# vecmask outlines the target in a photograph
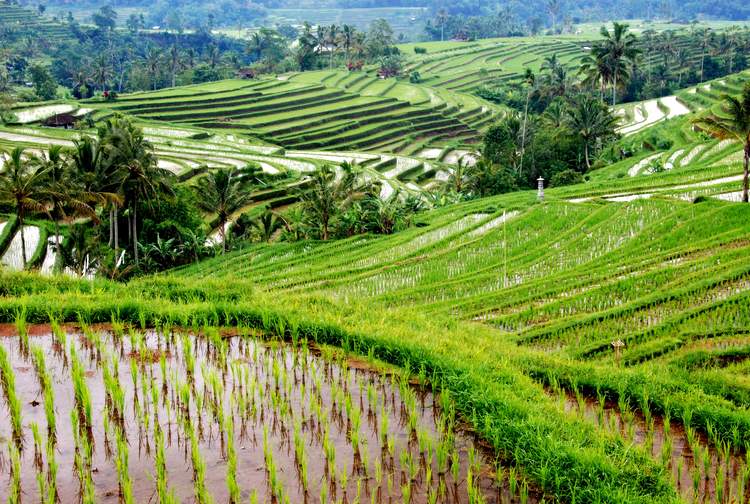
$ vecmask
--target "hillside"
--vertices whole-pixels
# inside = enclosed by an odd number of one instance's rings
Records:
[[[509,96],[529,68],[537,73],[554,56],[561,71],[573,74],[590,48],[589,35],[402,44],[404,78],[380,78],[373,67],[292,72],[87,99],[14,104],[12,122],[0,128],[0,169],[5,170],[15,146],[27,149],[16,160],[50,152],[51,146],[72,147],[85,136],[106,137],[105,121],[125,117],[156,157],[134,157],[122,185],[132,199],[154,191],[152,182],[131,190],[146,165],[171,172],[169,190],[190,190],[192,199],[210,198],[201,183],[212,175],[257,166],[263,180],[221,221],[219,208],[194,207],[205,257],[119,282],[92,275],[54,275],[62,260],[54,243],[60,239],[68,253],[87,252],[85,234],[72,233],[77,223],[114,222],[99,247],[118,254],[116,197],[105,194],[96,213],[54,220],[51,190],[24,223],[9,213],[0,219],[0,350],[0,386],[8,413],[0,422],[10,463],[0,467],[11,483],[0,490],[0,500],[37,492],[62,498],[180,501],[366,502],[571,503],[673,504],[690,502],[741,504],[750,497],[750,205],[740,204],[743,154],[740,141],[711,137],[697,126],[699,113],[725,114],[724,95],[739,96],[750,77],[747,70],[683,87],[666,96],[607,107],[595,98],[596,112],[609,121],[608,147],[571,184],[509,193],[449,198],[445,183],[479,162],[483,134],[510,119],[524,125],[509,149],[523,161],[528,117],[475,94],[482,88]],[[287,220],[225,251],[224,231],[247,217],[259,228],[310,196],[299,191],[329,172],[330,184],[316,189],[324,211],[361,195],[357,186],[338,201],[335,194],[351,168],[374,190],[369,201],[385,220],[395,221],[389,203],[407,200],[419,207],[401,228],[382,233],[363,228],[329,239],[327,234],[291,239]],[[670,40],[685,56],[678,63],[653,50],[638,65],[666,67],[673,75],[694,74],[705,58],[693,39],[679,32]],[[121,208],[133,244],[139,251],[135,216],[145,205]],[[127,151],[125,127],[97,155]],[[559,123],[543,146],[546,151],[565,141]],[[75,123],[72,129],[45,127],[44,121],[62,116]],[[168,249],[158,232],[149,252]],[[56,476],[56,461],[76,476]],[[556,118],[539,114],[539,129]],[[557,95],[577,105],[581,97]],[[154,212],[152,222],[173,217]]]

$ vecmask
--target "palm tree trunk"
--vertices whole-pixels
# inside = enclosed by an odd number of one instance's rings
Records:
[[[520,161],[519,174],[523,172],[523,164],[525,152],[525,148],[526,132],[527,125],[528,109],[530,97],[530,88],[527,93],[522,131],[521,150],[521,157]]]
[[[748,203],[749,194],[749,175],[750,153],[750,140],[745,142],[744,155],[744,159],[743,182],[743,191],[742,200],[744,203]]]
[[[19,230],[21,239],[22,257],[22,261],[23,269],[25,270],[27,265],[26,256],[26,245],[24,233],[24,222],[23,213],[19,212],[18,219],[20,226]]]
[[[108,247],[112,247],[114,243],[114,210],[110,207],[109,214],[109,234]]]
[[[132,230],[133,246],[135,263],[138,264],[138,249],[137,226],[137,202],[134,201],[132,216]]]
[[[59,222],[56,218],[54,221],[55,233],[55,250],[59,255],[60,245],[60,237]]]
[[[612,101],[612,106],[615,106],[616,104],[617,81],[617,71],[613,72],[613,80]]]
[[[119,210],[115,205],[114,212],[114,245],[115,251],[119,251]]]
[[[224,254],[227,252],[226,235],[226,222],[224,219],[220,224],[220,228],[219,230],[222,242],[222,251]]]
[[[585,142],[584,144],[585,164],[586,162],[587,171],[591,169],[589,154],[589,147],[588,142]]]

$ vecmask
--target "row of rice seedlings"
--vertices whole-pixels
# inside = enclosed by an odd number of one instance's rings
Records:
[[[55,409],[54,396],[52,381],[46,362],[45,353],[41,347],[34,345],[32,348],[32,361],[38,377],[41,391],[43,396],[44,407],[47,429],[47,437],[50,443],[55,446],[57,438],[56,413]]]
[[[226,482],[230,503],[242,499],[237,474],[236,434],[247,435],[247,421],[263,424],[266,440],[265,458],[269,493],[278,502],[287,502],[294,498],[285,488],[273,444],[293,448],[298,482],[306,496],[311,488],[309,447],[319,446],[327,463],[321,490],[327,499],[381,502],[387,487],[389,496],[400,493],[405,502],[414,497],[417,488],[441,500],[448,497],[446,482],[434,474],[451,475],[456,489],[461,477],[460,455],[452,446],[453,421],[440,414],[435,420],[441,422],[437,435],[446,438],[437,443],[427,429],[419,425],[417,410],[425,405],[402,378],[351,371],[340,353],[319,359],[313,358],[304,342],[290,352],[284,347],[261,347],[248,336],[225,341],[181,338],[169,363],[161,350],[170,337],[156,337],[154,351],[143,335],[130,334],[130,379],[122,381],[117,343],[111,345],[102,334],[87,328],[77,346],[63,336],[56,335],[53,340],[67,342],[75,405],[70,416],[75,451],[73,468],[79,481],[81,502],[95,501],[92,466],[94,448],[91,397],[82,360],[87,355],[100,371],[105,401],[103,434],[105,452],[109,452],[110,440],[115,444],[113,463],[118,476],[120,501],[133,502],[133,481],[129,473],[129,439],[125,427],[129,414],[136,422],[139,438],[145,438],[147,454],[151,452],[149,444],[153,439],[154,479],[160,502],[177,501],[167,482],[166,452],[173,425],[177,425],[178,444],[184,439],[193,471],[195,501],[212,502],[206,483],[206,465],[201,453],[202,437],[216,431],[227,466]],[[51,435],[47,437],[47,474],[37,473],[40,495],[57,495],[49,476],[56,473]],[[30,351],[41,389],[51,389],[43,351],[34,345]],[[408,444],[397,450],[390,418],[392,414],[407,427]],[[369,425],[378,439],[384,439],[380,457],[372,458],[362,428]],[[345,437],[354,459],[350,465],[333,440],[334,432]],[[126,389],[132,389],[132,410],[126,411]],[[35,452],[42,453],[39,432],[35,433]],[[176,366],[184,366],[186,382],[181,381]],[[193,361],[193,377],[188,377],[187,366]],[[397,453],[401,463],[399,468],[394,463]],[[376,488],[369,488],[374,476]],[[152,358],[159,351],[158,362]],[[250,498],[259,499],[257,491]]]
[[[597,399],[592,405],[578,388],[574,388],[573,401],[569,399],[566,392],[553,381],[553,390],[560,398],[558,404],[561,409],[566,409],[570,403],[573,412],[583,420],[596,423],[598,427],[630,443],[640,446],[658,462],[668,469],[679,492],[696,503],[709,501],[713,490],[713,502],[724,504],[731,497],[741,504],[746,500],[745,491],[750,481],[750,468],[747,448],[743,461],[739,457],[739,451],[728,442],[722,440],[709,423],[705,440],[691,427],[691,411],[686,411],[682,419],[684,436],[673,431],[671,414],[667,411],[660,419],[661,429],[657,428],[657,420],[651,410],[647,396],[643,398],[639,407],[640,417],[621,393],[616,408],[609,407],[603,394],[597,394]],[[684,479],[689,479],[693,485],[684,485]],[[680,452],[675,452],[675,445],[682,446]]]
[[[9,354],[5,347],[0,345],[0,380],[5,398],[10,414],[13,438],[16,448],[19,452],[23,450],[24,438],[21,409],[21,402],[17,394],[15,382],[15,373],[12,367]]]

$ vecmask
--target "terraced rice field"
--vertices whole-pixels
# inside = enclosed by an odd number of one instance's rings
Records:
[[[37,12],[31,10],[18,5],[13,5],[5,2],[0,4],[0,26],[22,33],[26,32],[33,33],[45,44],[50,44],[62,42],[73,37],[73,35],[67,26],[39,16]]]
[[[350,150],[392,152],[410,152],[414,145],[420,146],[429,143],[445,143],[446,139],[475,141],[479,130],[493,114],[494,109],[473,97],[453,94],[431,98],[425,89],[391,80],[382,80],[363,72],[310,72],[282,77],[276,80],[234,81],[182,88],[169,92],[144,93],[123,97],[96,115],[104,118],[111,111],[133,114],[144,120],[164,122],[214,130],[231,130],[238,135],[261,138],[290,149]]]
[[[463,429],[451,398],[438,395],[397,370],[352,357],[329,347],[292,346],[259,340],[248,328],[227,332],[205,326],[197,333],[188,330],[142,331],[117,324],[111,327],[26,326],[21,320],[14,326],[1,326],[0,364],[4,391],[12,412],[0,422],[0,431],[9,441],[9,463],[2,470],[11,482],[0,490],[0,499],[26,498],[66,502],[93,499],[97,502],[145,502],[151,498],[172,502],[304,502],[309,500],[379,502],[491,502],[511,499],[538,502],[537,494],[512,468],[508,476]]]
[[[354,151],[333,151],[287,150],[234,130],[217,130],[168,124],[156,121],[141,122],[147,140],[152,143],[160,167],[172,172],[180,183],[190,184],[208,169],[241,168],[250,163],[256,163],[268,174],[279,176],[282,181],[276,186],[258,191],[249,207],[241,209],[233,219],[241,214],[270,206],[280,208],[296,201],[297,188],[306,175],[316,170],[323,164],[338,164],[344,161],[357,162],[362,166],[368,179],[381,184],[383,199],[396,192],[419,195],[427,188],[434,186],[438,180],[447,176],[451,160],[428,160],[410,156]],[[27,125],[16,127],[0,127],[0,150],[9,151],[17,145],[24,146],[29,153],[40,154],[50,145],[73,147],[73,141],[85,134],[95,135],[95,131],[73,131]],[[34,253],[32,264],[36,268],[44,262],[46,255],[43,251],[33,252],[35,245],[30,247],[28,254]],[[21,261],[9,260],[7,267],[20,270]],[[453,149],[445,148],[446,154]]]

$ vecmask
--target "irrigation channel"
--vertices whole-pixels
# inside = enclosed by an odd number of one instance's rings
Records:
[[[414,503],[535,503],[541,500],[515,468],[497,465],[493,456],[463,427],[447,394],[436,394],[403,372],[349,357],[342,350],[266,341],[249,331],[205,328],[197,334],[186,330],[140,331],[118,325],[90,327],[61,326],[54,324],[43,326],[0,326],[0,362],[5,414],[0,419],[2,449],[0,499],[10,502],[127,502]]]

